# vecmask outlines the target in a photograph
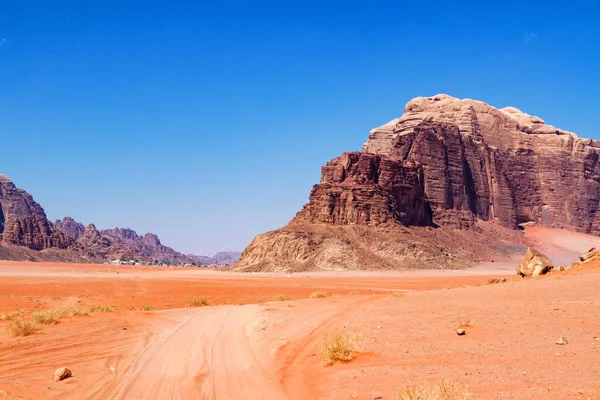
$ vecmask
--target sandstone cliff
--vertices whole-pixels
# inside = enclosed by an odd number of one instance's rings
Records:
[[[31,195],[18,188],[4,175],[0,175],[0,236],[3,243],[20,246],[24,246],[33,250],[42,250],[52,248],[66,249],[72,245],[73,241],[61,232],[48,220],[42,207],[34,201]]]
[[[446,267],[465,265],[471,261],[499,258],[511,244],[520,243],[519,237],[510,232],[523,223],[534,223],[600,235],[600,215],[597,211],[600,198],[600,168],[598,164],[600,142],[589,139],[580,139],[575,134],[547,125],[540,118],[531,116],[511,107],[497,109],[485,103],[468,99],[462,100],[445,95],[416,99],[408,103],[401,117],[372,130],[360,153],[346,153],[323,166],[321,182],[310,193],[309,202],[285,228],[258,236],[245,251],[236,267],[241,270],[300,268],[354,268],[383,266],[391,268],[416,265],[425,257],[435,255],[435,262]],[[468,250],[473,243],[479,243],[485,251]],[[387,249],[385,258],[378,257],[382,247]],[[412,242],[423,252],[409,250]],[[437,243],[439,251],[429,249]],[[443,257],[444,252],[458,257]]]

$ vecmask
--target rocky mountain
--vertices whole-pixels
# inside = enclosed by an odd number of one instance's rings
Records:
[[[73,245],[73,240],[66,236],[49,221],[42,207],[33,200],[32,196],[23,190],[18,188],[4,175],[0,175],[0,237],[2,242],[10,245],[23,246],[32,250],[42,250],[51,248],[66,249]]]
[[[498,258],[520,240],[515,231],[519,225],[532,223],[596,234],[600,234],[600,215],[597,211],[600,198],[600,141],[579,138],[574,134],[546,124],[543,120],[510,107],[498,109],[479,101],[439,95],[413,99],[407,104],[401,117],[371,131],[361,152],[345,153],[322,168],[321,182],[313,187],[307,204],[285,228],[258,236],[247,248],[236,267],[241,270],[298,269],[329,269],[419,266],[433,262],[444,267],[461,267],[473,261]]]
[[[99,231],[92,223],[86,226],[69,217],[56,220],[54,224],[47,219],[44,209],[25,191],[16,187],[5,175],[0,175],[0,259],[43,261],[97,262],[136,259],[148,262],[186,263],[197,264],[234,264],[240,253],[220,253],[213,257],[185,255],[163,245],[155,234],[149,233],[142,236],[130,229],[117,228]]]

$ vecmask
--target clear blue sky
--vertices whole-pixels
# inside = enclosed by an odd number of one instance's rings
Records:
[[[512,105],[581,136],[600,138],[599,116],[600,102],[600,7],[592,2],[484,2],[345,2],[307,1],[240,2],[118,1],[24,1],[0,0],[0,94],[1,172],[35,196],[52,220],[67,215],[102,228],[130,227],[141,233],[151,231],[177,250],[199,254],[226,249],[242,249],[256,234],[285,225],[307,200],[311,186],[319,181],[320,165],[344,151],[359,150],[370,129],[401,115],[404,104],[413,97],[444,93],[483,100],[498,107]]]

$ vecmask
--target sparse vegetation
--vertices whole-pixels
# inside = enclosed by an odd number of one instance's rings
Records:
[[[350,295],[359,295],[360,293],[356,291],[353,291],[348,294]]]
[[[83,311],[87,313],[108,312],[114,312],[116,307],[110,306],[95,305],[91,305],[86,307],[85,307]]]
[[[194,297],[188,301],[187,306],[188,307],[192,307],[209,306],[210,304],[209,300],[205,297],[200,296],[198,297]]]
[[[144,311],[156,311],[157,309],[157,308],[151,305],[144,305],[140,307],[139,306],[139,310]]]
[[[324,291],[316,291],[318,292],[314,292],[309,296],[312,298],[319,298],[330,297],[331,295],[331,293]]]
[[[0,315],[0,321],[4,321],[8,320],[11,321],[18,317],[21,313],[22,312],[17,311],[16,312],[1,314]]]
[[[352,360],[358,351],[358,343],[359,333],[350,333],[339,330],[335,330],[327,334],[323,337],[320,344],[323,360],[326,365],[332,365],[338,362],[348,362]]]
[[[292,300],[293,299],[289,296],[284,294],[277,294],[275,297],[275,301],[280,301],[280,302]]]
[[[392,292],[392,296],[397,297],[401,297],[405,294],[402,292]]]
[[[468,391],[464,385],[452,382],[445,379],[433,382],[431,381],[425,381],[418,385],[406,387],[396,394],[395,400],[464,400],[468,398]]]
[[[27,336],[36,333],[40,329],[38,325],[34,322],[29,320],[21,319],[15,319],[8,325],[7,330],[10,336]]]
[[[37,324],[41,324],[45,325],[56,324],[62,319],[65,314],[65,311],[61,309],[47,309],[49,310],[37,311],[31,314],[32,320]]]

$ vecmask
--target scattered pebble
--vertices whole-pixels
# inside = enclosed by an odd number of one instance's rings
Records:
[[[464,335],[466,334],[466,330],[461,328],[457,329],[456,328],[456,333],[460,336]]]
[[[564,345],[568,344],[568,342],[562,335],[556,342],[557,345]]]

